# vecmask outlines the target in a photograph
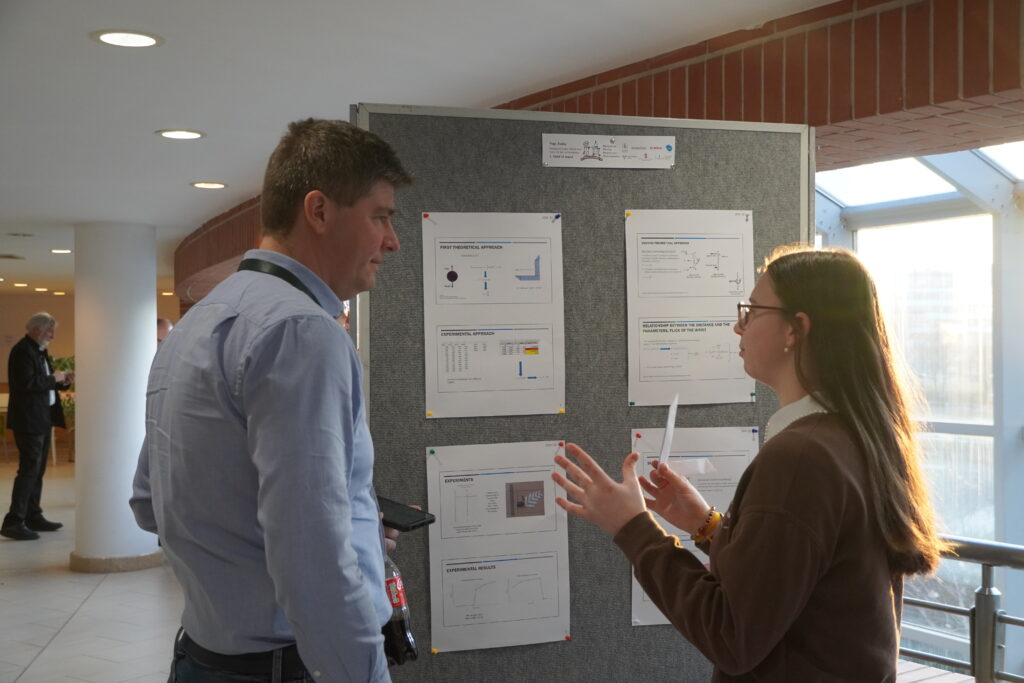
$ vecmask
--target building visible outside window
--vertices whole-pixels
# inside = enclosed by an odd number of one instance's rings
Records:
[[[918,378],[927,405],[916,417],[928,425],[920,435],[926,474],[943,533],[988,540],[994,539],[993,476],[992,264],[992,217],[986,214],[942,220],[859,230],[856,235],[857,251],[876,280],[879,298],[891,337],[902,347],[906,362]],[[968,607],[973,604],[973,594],[980,582],[980,567],[970,563],[945,560],[936,576],[907,582],[906,596]],[[908,606],[904,611],[904,624],[969,637],[966,618]],[[905,630],[905,644],[922,649],[937,650],[916,638]]]

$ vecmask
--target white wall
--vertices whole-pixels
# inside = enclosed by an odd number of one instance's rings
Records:
[[[174,296],[167,296],[157,295],[157,317],[166,318],[176,324],[180,318],[180,305],[178,297]]]

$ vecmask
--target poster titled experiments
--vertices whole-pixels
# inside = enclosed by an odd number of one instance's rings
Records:
[[[570,634],[567,513],[554,503],[553,456],[563,449],[560,441],[435,447],[427,450],[428,505],[438,518],[429,530],[432,649],[440,652],[517,645],[564,640]]]

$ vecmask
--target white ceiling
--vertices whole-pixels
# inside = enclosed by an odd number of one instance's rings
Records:
[[[0,260],[0,293],[11,293],[16,279],[52,289],[73,289],[73,256],[52,256],[50,247],[73,247],[75,223],[112,222],[154,225],[157,231],[160,287],[171,288],[173,250],[181,239],[208,219],[259,193],[265,160],[289,121],[308,116],[348,118],[349,105],[358,102],[484,107],[826,3],[832,0],[475,0],[291,0],[0,0],[0,254],[22,254],[24,261]],[[92,31],[113,28],[157,33],[166,42],[157,48],[134,49],[105,46],[89,38]],[[166,127],[204,130],[208,137],[190,142],[168,141],[153,133]],[[217,180],[229,184],[223,191],[199,191],[188,185],[197,180]]]

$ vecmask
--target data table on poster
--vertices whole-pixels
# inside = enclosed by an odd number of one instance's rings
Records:
[[[515,391],[552,390],[555,384],[555,372],[553,354],[553,331],[550,326],[510,325],[502,327],[439,326],[436,330],[436,349],[437,353],[435,387],[438,394],[458,394],[472,392],[482,392],[492,396],[495,392]]]
[[[425,405],[427,418],[538,414],[565,412],[564,324],[562,279],[561,218],[560,214],[506,213],[423,213],[423,261],[425,364]]]
[[[569,593],[567,513],[554,503],[556,492],[551,476],[554,469],[553,456],[563,450],[560,441],[434,447],[427,450],[428,506],[438,517],[429,530],[432,648],[440,652],[564,640],[569,634]]]

